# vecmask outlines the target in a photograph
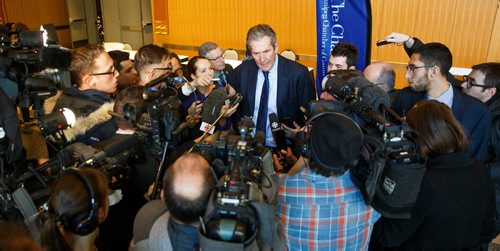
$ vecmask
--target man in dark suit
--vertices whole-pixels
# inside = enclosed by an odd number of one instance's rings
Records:
[[[276,113],[281,121],[287,120],[295,122],[300,125],[303,125],[305,121],[304,117],[300,110],[300,107],[308,107],[308,103],[315,98],[315,92],[312,78],[307,68],[302,65],[278,55],[278,46],[276,34],[270,26],[265,24],[260,24],[253,27],[248,31],[246,41],[247,50],[251,53],[253,59],[245,61],[230,73],[229,80],[236,90],[242,94],[244,98],[240,107],[240,115],[247,116],[252,116],[254,122],[256,126],[256,131],[266,131],[266,146],[275,146],[275,144],[270,127],[268,115],[271,113]]]
[[[420,99],[436,100],[446,104],[451,108],[456,119],[459,120],[467,132],[469,137],[469,144],[468,155],[479,160],[483,160],[487,157],[488,141],[491,122],[491,115],[487,108],[483,103],[476,99],[464,94],[459,90],[453,87],[447,79],[447,73],[451,67],[452,63],[452,56],[450,51],[445,45],[438,43],[429,43],[417,48],[411,56],[405,76],[409,83],[409,87],[403,88],[393,104],[393,109],[403,117]]]
[[[210,62],[214,71],[214,77],[219,79],[216,84],[219,87],[228,85],[227,79],[228,75],[234,68],[230,65],[225,63],[225,61],[222,50],[216,43],[212,42],[205,42],[199,47],[198,51],[198,55],[207,58]]]

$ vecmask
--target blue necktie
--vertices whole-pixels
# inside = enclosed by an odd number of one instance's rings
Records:
[[[263,72],[264,78],[264,83],[262,87],[262,89],[259,107],[257,120],[256,131],[261,131],[266,132],[267,127],[268,107],[269,85],[269,72]]]

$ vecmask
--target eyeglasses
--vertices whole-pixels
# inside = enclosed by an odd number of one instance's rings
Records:
[[[221,60],[222,59],[223,61],[224,58],[222,54],[212,59],[208,58],[208,60],[213,61]]]
[[[168,71],[172,71],[172,67],[165,67],[163,68],[154,68],[151,70],[161,70]]]
[[[96,76],[101,75],[114,75],[115,72],[117,72],[116,68],[112,68],[111,71],[98,73],[93,73],[89,75],[93,75]]]
[[[466,88],[469,89],[474,86],[485,88],[487,88],[487,86],[483,85],[475,84],[475,79],[470,77],[466,75],[463,76],[464,82],[466,82],[467,83]]]
[[[406,71],[410,71],[414,72],[415,68],[416,69],[427,67],[426,65],[420,66],[411,65],[407,65],[406,67]]]

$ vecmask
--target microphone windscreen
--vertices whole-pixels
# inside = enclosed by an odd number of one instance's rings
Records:
[[[349,80],[349,83],[352,89],[353,89],[357,88],[358,92],[358,95],[362,95],[366,88],[375,86],[371,82],[362,76],[356,76],[358,77],[354,77]]]
[[[376,112],[382,113],[384,112],[384,108],[386,108],[390,107],[390,98],[388,94],[382,89],[378,87],[374,86],[372,87],[365,88],[365,89],[361,95],[364,101],[368,102],[367,103],[373,107]]]
[[[217,119],[220,114],[222,106],[225,104],[225,100],[227,99],[227,93],[225,88],[216,88],[218,89],[213,89],[207,97],[203,104],[202,118],[202,122],[206,123],[211,124]]]

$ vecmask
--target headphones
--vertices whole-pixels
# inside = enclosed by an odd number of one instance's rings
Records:
[[[332,171],[337,172],[341,172],[350,168],[357,165],[359,158],[356,158],[346,165],[343,166],[333,167],[329,165],[320,159],[315,152],[320,150],[318,149],[314,149],[314,145],[312,141],[311,133],[314,127],[314,122],[318,121],[321,118],[328,116],[336,116],[336,119],[348,119],[352,124],[361,137],[361,141],[364,142],[364,138],[363,133],[361,129],[357,123],[351,118],[343,113],[334,111],[327,111],[315,115],[308,119],[305,126],[310,128],[308,132],[301,131],[296,134],[296,151],[300,153],[304,157],[309,159],[322,168]],[[357,151],[358,156],[361,152],[363,147],[361,146],[358,152],[358,149]]]
[[[93,187],[88,179],[86,178],[84,173],[79,170],[75,168],[66,169],[66,173],[70,174],[76,177],[82,181],[89,195],[90,212],[82,212],[78,213],[70,218],[64,217],[66,216],[61,216],[64,227],[69,230],[75,234],[79,235],[84,236],[92,232],[97,228],[99,224],[97,215],[99,206],[97,201],[95,197],[95,193]]]

